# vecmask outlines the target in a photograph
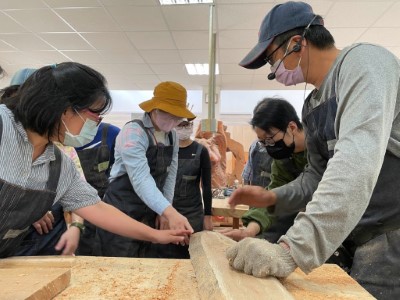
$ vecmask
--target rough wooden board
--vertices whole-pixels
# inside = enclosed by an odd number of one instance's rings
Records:
[[[72,273],[70,286],[54,298],[58,300],[94,299],[98,300],[115,299],[153,300],[158,299],[179,300],[183,299],[188,300],[195,300],[200,298],[198,293],[196,280],[192,266],[189,260],[164,259],[117,258],[107,257],[94,257],[78,256],[72,269]]]
[[[216,232],[204,232],[193,234],[190,240],[189,250],[193,267],[195,271],[201,299],[216,299],[220,300],[225,299],[267,299],[294,299],[291,295],[276,278],[272,277],[264,278],[258,278],[233,270],[229,265],[225,255],[226,248],[236,243],[236,242]]]
[[[319,300],[331,299],[352,300],[364,299],[362,300],[376,299],[370,294],[353,279],[348,275],[339,267],[333,264],[325,264],[307,275],[299,269],[297,269],[290,275],[287,278],[280,280],[286,288],[296,299]]]
[[[56,295],[67,287],[70,281],[71,274],[70,269],[60,268],[29,268],[18,267],[14,268],[0,268],[0,298],[3,300],[17,300],[21,299],[38,300],[44,300],[51,299]]]
[[[47,267],[54,268],[70,268],[74,265],[75,257],[71,256],[22,256],[20,257],[13,257],[5,259],[0,259],[0,268],[15,268],[19,267],[28,268],[43,268]]]
[[[238,205],[234,208],[231,208],[228,203],[228,199],[219,199],[213,198],[212,201],[212,214],[215,216],[222,216],[240,218],[249,208],[249,206],[245,205]]]

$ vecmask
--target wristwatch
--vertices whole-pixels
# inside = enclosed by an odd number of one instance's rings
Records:
[[[76,221],[74,222],[73,222],[69,225],[72,226],[77,227],[80,231],[80,233],[83,233],[85,229],[85,228],[84,224]]]

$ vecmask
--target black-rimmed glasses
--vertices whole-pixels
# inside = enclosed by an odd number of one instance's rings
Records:
[[[280,130],[279,130],[271,136],[269,137],[267,137],[263,140],[259,140],[259,143],[264,146],[272,146],[270,147],[274,146],[276,142],[275,142],[273,138],[280,132],[282,131]],[[285,130],[284,137],[286,133],[286,132]]]
[[[278,47],[273,50],[270,55],[266,56],[264,59],[264,61],[272,66],[274,62],[272,60],[273,55],[288,41],[288,39],[284,41],[279,45],[278,46]]]

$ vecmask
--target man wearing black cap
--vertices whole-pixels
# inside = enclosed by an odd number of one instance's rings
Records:
[[[324,26],[322,18],[314,13],[308,4],[301,2],[287,2],[276,6],[267,14],[261,25],[258,44],[239,64],[244,67],[254,69],[270,63],[271,71],[268,77],[288,86],[305,82],[314,85],[315,89],[305,100],[302,117],[307,133],[308,165],[303,174],[290,184],[268,191],[255,187],[247,187],[236,190],[229,201],[231,205],[244,204],[261,207],[269,205],[276,215],[290,207],[308,204],[304,213],[299,213],[294,224],[276,244],[254,239],[245,239],[227,251],[227,255],[230,263],[234,268],[256,276],[272,275],[286,278],[297,266],[307,273],[324,263],[343,241],[354,256],[350,275],[378,299],[400,299],[400,199],[398,195],[400,160],[400,91],[399,87],[400,67],[399,61],[393,54],[381,47],[369,44],[355,44],[340,50],[335,47],[333,37]],[[276,142],[283,139],[284,132],[277,132],[272,139]]]

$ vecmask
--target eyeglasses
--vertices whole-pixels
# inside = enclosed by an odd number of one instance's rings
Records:
[[[282,131],[280,130],[279,129],[276,133],[269,137],[267,137],[263,140],[260,140],[259,143],[264,146],[274,146],[276,142],[272,139],[280,132]],[[286,133],[286,132],[285,130],[284,137]]]
[[[282,42],[279,46],[272,51],[271,54],[265,57],[264,60],[266,63],[271,65],[271,66],[275,63],[272,60],[274,54],[289,40],[287,38],[286,40]]]
[[[182,123],[178,125],[176,126],[183,129],[189,129],[193,127],[193,122],[184,122],[186,123]]]
[[[100,113],[94,111],[89,108],[88,109],[84,109],[83,111],[88,114],[91,118],[95,118],[94,119],[93,121],[97,122],[96,125],[97,126],[99,126],[103,119],[103,118],[100,114]]]

